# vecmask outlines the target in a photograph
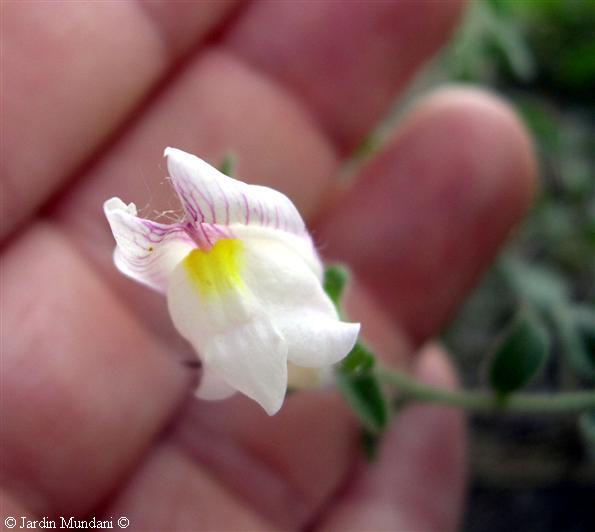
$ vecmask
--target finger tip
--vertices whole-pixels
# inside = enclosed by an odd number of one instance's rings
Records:
[[[478,87],[455,84],[435,90],[413,113],[410,118],[413,123],[427,119],[432,122],[441,121],[444,127],[451,128],[459,134],[453,141],[466,144],[469,150],[476,152],[484,168],[492,170],[476,173],[485,179],[505,189],[504,198],[509,202],[513,202],[518,208],[517,217],[521,217],[529,207],[537,187],[537,165],[534,144],[530,134],[522,120],[511,103],[494,93]]]
[[[394,489],[401,495],[400,499],[410,502],[402,516],[403,522],[408,526],[431,530],[455,530],[458,526],[464,501],[466,470],[466,440],[465,417],[461,411],[441,405],[428,405],[419,402],[406,409],[397,419],[384,446],[385,459],[402,469],[402,477],[393,479]],[[453,389],[458,387],[458,377],[446,351],[434,342],[421,349],[413,369],[415,378],[427,385],[442,389]],[[410,483],[415,475],[422,479],[413,491]],[[415,464],[414,471],[401,464],[404,460]]]
[[[437,343],[431,342],[421,348],[415,362],[413,369],[415,376],[421,381],[429,385],[451,389],[457,388],[459,384],[459,380],[455,370],[444,348]]]
[[[343,497],[327,517],[323,529],[330,530],[456,530],[459,524],[464,498],[466,473],[464,416],[457,410],[434,405],[414,404],[400,412],[390,429],[383,438],[377,462],[362,466],[346,488]],[[435,345],[428,345],[421,352],[414,367],[415,377],[429,385],[444,388],[456,386],[456,375],[443,349]]]
[[[363,166],[353,186],[346,190],[320,223],[321,232],[328,243],[327,253],[335,259],[348,261],[360,280],[397,320],[413,344],[419,344],[436,333],[453,314],[529,209],[536,186],[536,165],[533,145],[529,134],[511,106],[496,96],[479,89],[461,86],[450,86],[436,91],[421,99],[405,118],[378,154]],[[354,225],[354,213],[361,214]]]

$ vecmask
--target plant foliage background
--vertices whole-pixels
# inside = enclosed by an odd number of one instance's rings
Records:
[[[543,186],[528,219],[443,337],[456,357],[467,386],[483,385],[476,368],[484,362],[486,349],[521,304],[535,309],[548,328],[553,346],[549,358],[530,387],[555,391],[595,386],[595,2],[588,0],[477,0],[471,5],[464,24],[450,48],[431,69],[429,76],[483,84],[506,96],[514,104],[535,137]],[[535,419],[473,419],[471,432],[472,484],[465,530],[595,530],[595,417],[584,415],[578,424],[575,418]]]
[[[591,0],[476,0],[470,7],[466,20],[448,50],[433,64],[413,89],[413,93],[442,81],[463,81],[485,86],[511,100],[533,134],[538,152],[542,187],[531,214],[493,268],[479,286],[456,321],[443,336],[455,358],[466,386],[483,386],[487,376],[476,368],[485,364],[485,354],[519,308],[529,308],[547,328],[551,349],[528,389],[558,391],[595,387],[595,2]],[[464,529],[469,531],[512,530],[595,530],[595,413],[581,417],[473,419],[471,433],[472,485]]]

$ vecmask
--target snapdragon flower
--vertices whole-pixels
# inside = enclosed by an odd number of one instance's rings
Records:
[[[137,217],[136,205],[114,198],[105,201],[104,210],[117,244],[114,254],[115,265],[122,273],[166,295],[170,316],[178,332],[191,343],[202,363],[203,373],[196,392],[199,398],[211,400],[223,399],[238,391],[258,402],[270,416],[282,406],[288,383],[288,364],[303,368],[302,373],[329,366],[343,359],[353,348],[359,332],[359,324],[342,322],[322,286],[323,267],[302,219],[292,202],[283,194],[267,187],[247,184],[226,176],[199,158],[177,149],[167,148],[165,152],[170,179],[180,199],[184,213],[183,220],[169,225]]]

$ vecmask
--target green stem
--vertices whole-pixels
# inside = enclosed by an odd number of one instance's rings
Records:
[[[381,381],[395,387],[400,393],[402,399],[443,404],[462,408],[471,412],[489,414],[499,413],[536,414],[564,414],[579,413],[586,410],[595,409],[595,391],[585,391],[549,394],[513,394],[507,397],[501,397],[492,393],[476,391],[457,391],[434,387],[426,385],[406,374],[399,371],[382,366],[377,366],[376,372]]]

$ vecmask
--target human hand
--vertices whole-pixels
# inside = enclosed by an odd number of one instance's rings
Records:
[[[269,419],[257,405],[239,396],[219,404],[192,400],[193,371],[179,362],[195,355],[172,329],[163,299],[119,275],[112,263],[113,240],[100,208],[105,198],[116,196],[163,211],[175,208],[160,155],[166,145],[178,146],[216,164],[230,150],[238,156],[240,179],[271,185],[289,195],[314,226],[314,237],[325,255],[349,262],[359,281],[352,294],[352,316],[381,353],[402,359],[440,329],[528,206],[535,169],[528,139],[513,113],[493,97],[471,90],[447,89],[418,102],[379,155],[362,169],[353,188],[343,191],[335,179],[343,159],[360,142],[421,63],[445,41],[461,10],[457,1],[389,3],[263,3],[238,7],[230,3],[4,3],[2,183],[3,293],[2,400],[2,516],[68,516],[127,517],[133,529],[192,529],[251,530],[313,528],[346,530],[450,529],[456,527],[464,483],[464,427],[459,413],[438,407],[411,407],[400,415],[387,435],[377,464],[361,464],[356,421],[333,391],[304,392],[290,396],[279,414]],[[411,361],[419,377],[442,386],[454,386],[454,377],[442,353],[431,346]]]

